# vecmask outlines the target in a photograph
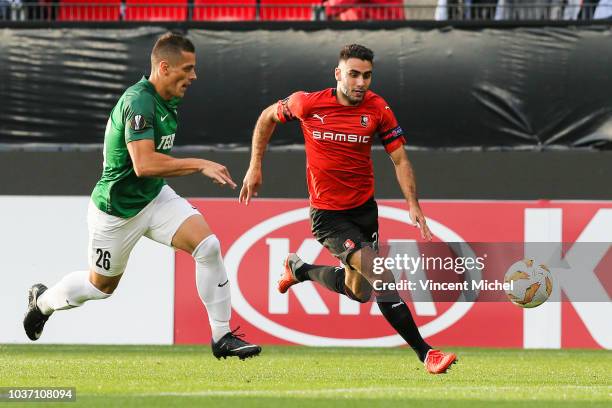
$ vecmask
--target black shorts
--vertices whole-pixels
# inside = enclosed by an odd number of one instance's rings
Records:
[[[312,208],[310,210],[311,229],[314,236],[317,240],[345,265],[349,266],[348,259],[351,254],[366,246],[378,249],[378,210],[376,202],[373,197],[359,207],[347,210],[327,210]]]

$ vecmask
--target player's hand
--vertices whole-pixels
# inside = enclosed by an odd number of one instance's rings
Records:
[[[260,167],[249,167],[243,181],[243,185],[240,192],[239,199],[239,203],[244,202],[247,206],[249,203],[251,198],[258,195],[258,191],[262,183],[262,172]]]
[[[236,184],[232,179],[228,169],[224,166],[218,163],[206,160],[203,160],[204,164],[201,170],[202,174],[212,179],[213,182],[224,186],[226,185],[234,189],[238,186]]]
[[[420,229],[422,238],[427,241],[432,241],[432,233],[427,225],[425,217],[417,201],[410,202],[410,207],[409,212],[411,220],[414,226],[416,226]]]

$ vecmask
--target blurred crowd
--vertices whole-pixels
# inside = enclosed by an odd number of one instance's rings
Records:
[[[583,20],[612,18],[612,0],[397,0],[324,0],[320,3],[316,0],[296,0],[293,5],[284,1],[277,8],[305,7],[312,8],[312,13],[306,14],[314,20],[360,21],[367,20]],[[57,19],[61,0],[0,0],[0,20],[27,21],[48,21]],[[259,3],[237,0],[232,2],[236,9],[257,8]],[[227,0],[210,0],[209,5],[218,4],[227,9]],[[96,7],[96,0],[88,2],[83,1],[81,7]],[[123,19],[125,9],[122,5],[119,18]],[[288,20],[302,19],[289,16]],[[243,18],[237,17],[230,20],[239,20]]]
[[[612,17],[612,0],[496,0],[436,0],[411,0],[328,0],[324,2],[327,19],[348,21],[355,20],[577,20],[606,19]]]
[[[439,0],[434,15],[434,20],[446,20],[450,19],[463,20],[573,20],[607,19],[612,17],[612,0],[594,0],[590,1],[576,0],[499,0],[493,3],[489,0]]]
[[[16,21],[31,20],[55,20],[58,12],[60,0],[0,0],[0,20],[12,20]]]

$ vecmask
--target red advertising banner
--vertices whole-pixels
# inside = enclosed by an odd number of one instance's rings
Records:
[[[421,203],[436,242],[516,243],[535,242],[564,242],[564,256],[581,259],[581,274],[577,285],[575,276],[560,276],[558,288],[562,301],[549,301],[535,309],[521,309],[508,301],[482,302],[450,301],[407,302],[424,337],[434,346],[451,346],[564,348],[569,347],[612,348],[612,305],[605,282],[610,282],[612,259],[612,202],[524,201],[425,201]],[[310,282],[299,283],[283,295],[277,292],[276,283],[283,271],[283,261],[288,252],[296,252],[308,263],[340,265],[311,235],[307,200],[255,200],[247,208],[235,200],[217,199],[193,199],[192,203],[200,210],[220,240],[232,290],[233,317],[232,326],[240,326],[250,341],[262,344],[299,344],[315,346],[396,346],[405,344],[384,319],[375,303],[357,303]],[[196,292],[193,259],[186,254],[177,253],[175,271],[175,344],[210,343],[210,334],[206,312]],[[380,242],[408,242],[417,246],[423,244],[417,229],[411,225],[405,202],[398,200],[379,200]],[[599,243],[596,251],[580,258],[572,243]],[[597,293],[594,299],[575,295],[577,286],[584,286],[583,293]]]

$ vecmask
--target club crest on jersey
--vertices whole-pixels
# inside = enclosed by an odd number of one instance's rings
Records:
[[[369,122],[369,117],[366,115],[361,115],[361,119],[360,120],[361,126],[366,127],[368,126]]]
[[[142,115],[137,115],[132,119],[131,124],[131,128],[136,131],[140,131],[146,127],[146,121]]]
[[[351,239],[347,239],[344,243],[345,250],[346,249],[351,249],[355,248],[355,244]]]

